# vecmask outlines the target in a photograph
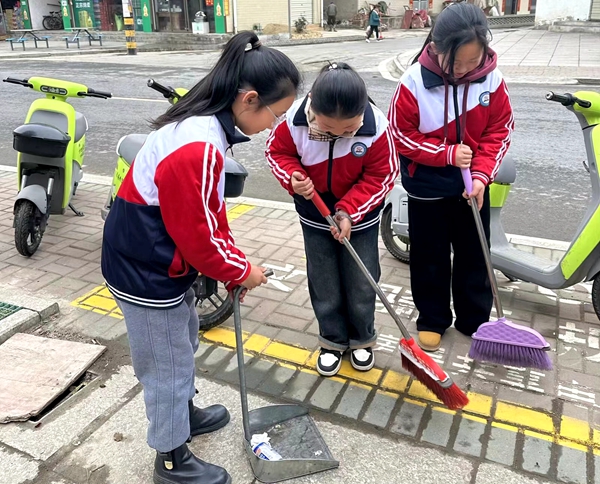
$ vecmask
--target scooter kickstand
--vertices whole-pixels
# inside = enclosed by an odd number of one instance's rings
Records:
[[[79,211],[74,207],[72,203],[69,203],[68,207],[74,212],[76,216],[81,217],[85,216],[84,215],[84,213],[80,211]]]

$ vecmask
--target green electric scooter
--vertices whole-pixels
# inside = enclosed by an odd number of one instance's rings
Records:
[[[85,116],[75,110],[73,106],[67,102],[68,98],[92,97],[106,99],[111,97],[111,93],[96,91],[82,84],[44,77],[33,77],[23,80],[11,78],[4,79],[4,82],[20,85],[41,93],[45,96],[37,99],[31,104],[24,124],[14,130],[13,148],[18,152],[17,167],[18,194],[14,206],[15,245],[20,255],[31,257],[39,248],[50,214],[63,214],[68,207],[78,216],[84,215],[72,205],[71,201],[83,176],[83,164],[88,126]]]

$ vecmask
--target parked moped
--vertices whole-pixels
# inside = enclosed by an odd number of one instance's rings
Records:
[[[206,330],[219,325],[229,318],[233,312],[233,301],[223,285],[214,280],[203,275],[199,275],[193,286],[196,297],[196,305],[200,321],[200,330]],[[101,210],[101,216],[105,221],[120,186],[136,156],[147,138],[147,134],[130,134],[120,139],[116,150],[118,157],[111,186],[105,206]],[[224,194],[225,198],[235,198],[242,195],[245,181],[248,175],[247,171],[239,162],[226,156],[225,163],[225,181]],[[172,87],[164,86],[151,79],[146,84],[151,88],[162,94],[173,105],[188,92],[184,89],[173,89]]]
[[[491,224],[491,252],[493,266],[512,280],[522,280],[550,289],[563,289],[585,281],[593,281],[592,290],[592,302],[596,314],[600,319],[600,176],[598,166],[600,162],[600,93],[587,91],[561,95],[550,92],[546,95],[546,100],[560,103],[576,115],[582,129],[588,161],[584,165],[589,174],[592,194],[588,203],[588,207],[575,235],[563,257],[557,262],[520,250],[509,243],[502,224],[501,213],[509,194],[511,186],[516,180],[516,165],[510,157],[505,158],[493,183],[490,188]],[[408,195],[398,180],[387,198],[382,218],[381,229],[382,238],[386,247],[392,255],[402,262],[408,262],[410,257],[410,240],[408,226]]]
[[[42,77],[33,77],[22,80],[8,77],[4,82],[20,85],[44,94],[45,98],[37,99],[31,104],[24,124],[14,130],[13,147],[18,152],[17,167],[18,194],[14,206],[15,245],[20,255],[31,257],[39,248],[50,214],[63,214],[68,206],[78,217],[84,215],[73,206],[71,201],[83,176],[83,165],[88,124],[84,115],[76,111],[72,105],[67,102],[68,98],[92,97],[106,99],[111,97],[111,93],[93,90],[82,84]]]

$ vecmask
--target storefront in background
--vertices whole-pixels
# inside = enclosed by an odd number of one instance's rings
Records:
[[[226,17],[230,15],[230,0],[154,0],[155,10],[155,23],[157,31],[170,32],[192,31],[192,24],[198,12],[203,12],[209,24],[209,29],[211,33],[226,33]]]

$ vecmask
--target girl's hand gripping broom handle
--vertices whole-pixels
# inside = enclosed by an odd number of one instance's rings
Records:
[[[349,240],[345,236],[343,242],[346,247],[373,288],[386,308],[391,317],[393,318],[405,339],[408,340],[412,337],[395,311],[383,291],[374,279],[361,259],[352,246]],[[322,216],[326,219],[330,226],[339,230],[339,227],[331,215],[330,210],[316,191],[314,191],[312,200]]]
[[[497,282],[495,275],[491,258],[490,250],[488,246],[477,202],[475,199],[471,199],[471,206],[484,257],[493,295],[494,303],[498,318],[500,319],[505,318],[500,300]],[[469,168],[461,168],[461,172],[467,194],[469,198],[473,190],[473,185],[471,172]]]

